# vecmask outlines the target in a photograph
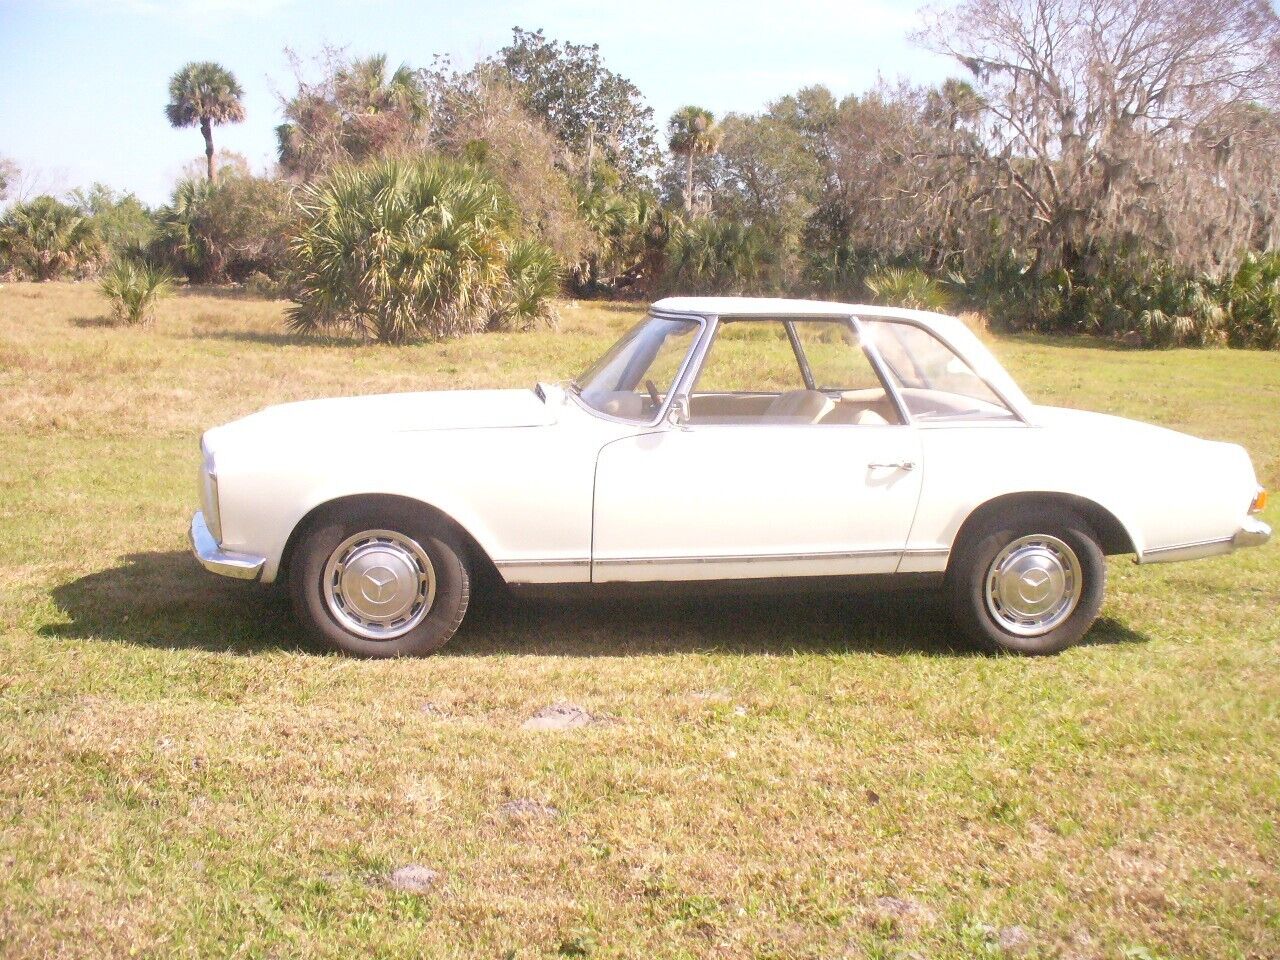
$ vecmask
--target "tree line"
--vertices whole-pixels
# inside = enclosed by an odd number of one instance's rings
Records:
[[[0,253],[11,271],[42,279],[125,259],[199,282],[247,282],[294,298],[289,322],[299,329],[344,328],[381,340],[444,335],[544,321],[559,290],[583,297],[689,292],[806,294],[931,307],[974,307],[1004,328],[1117,335],[1154,345],[1198,343],[1280,348],[1280,164],[1280,20],[1268,0],[963,0],[958,6],[928,11],[915,41],[952,59],[958,75],[935,87],[883,82],[864,94],[839,98],[820,85],[782,96],[757,113],[720,116],[694,104],[678,110],[660,130],[638,87],[606,66],[597,46],[561,42],[519,27],[499,53],[463,70],[440,58],[421,67],[329,49],[311,61],[290,55],[295,89],[282,97],[277,170],[265,177],[213,149],[216,127],[245,119],[235,76],[215,63],[188,64],[173,76],[165,112],[172,124],[201,130],[205,168],[177,184],[170,202],[153,211],[106,188],[15,204],[0,222]]]

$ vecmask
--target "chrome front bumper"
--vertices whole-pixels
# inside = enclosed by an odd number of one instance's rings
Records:
[[[1253,517],[1247,517],[1233,536],[1219,539],[1173,545],[1146,550],[1139,559],[1140,563],[1168,562],[1197,559],[1228,554],[1237,549],[1263,545],[1271,539],[1272,531],[1268,524]]]
[[[246,554],[222,551],[209,530],[201,511],[197,511],[192,518],[189,533],[189,538],[193,554],[206,569],[217,574],[238,579],[249,580],[257,579],[265,563],[265,558]]]

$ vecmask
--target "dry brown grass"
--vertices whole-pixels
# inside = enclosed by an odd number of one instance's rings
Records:
[[[90,287],[13,285],[0,289],[0,956],[947,957],[999,956],[1000,933],[1035,957],[1273,957],[1280,954],[1280,785],[1279,552],[1274,547],[1203,563],[1144,568],[1113,562],[1110,598],[1090,643],[1053,660],[1031,661],[970,656],[927,598],[478,604],[451,645],[430,660],[369,664],[322,654],[302,640],[276,593],[204,575],[184,551],[199,430],[274,401],[347,392],[516,384],[574,373],[636,315],[636,307],[568,306],[561,333],[513,334],[398,349],[296,340],[280,333],[281,305],[191,291],[161,305],[154,329],[104,328],[104,305]],[[1249,444],[1266,479],[1280,482],[1280,356],[1219,351],[1125,352],[1074,342],[995,338],[994,346],[1033,396],[1141,417]],[[558,734],[520,729],[536,709],[567,699],[611,720]],[[440,886],[422,897],[389,890],[385,874],[413,862],[441,871]],[[511,815],[512,799],[553,807],[550,815]]]

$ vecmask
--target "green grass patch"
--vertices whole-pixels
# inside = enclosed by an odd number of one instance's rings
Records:
[[[1280,552],[1274,546],[1198,563],[1138,568],[1116,557],[1103,618],[1083,646],[1046,661],[981,656],[959,645],[938,605],[924,597],[822,597],[477,604],[451,645],[429,660],[369,663],[327,655],[302,638],[276,591],[207,576],[185,552],[200,430],[274,402],[343,393],[525,384],[575,374],[640,314],[638,305],[565,305],[559,332],[496,335],[395,349],[282,334],[282,304],[194,290],[161,304],[154,327],[124,330],[103,325],[106,303],[87,285],[12,285],[0,297],[0,956],[861,957],[974,957],[1013,951],[1040,957],[1265,957],[1280,954],[1280,658]],[[1280,355],[1229,350],[1129,352],[1091,342],[997,337],[992,346],[1034,400],[1127,415],[1247,445],[1265,482],[1280,486]],[[520,730],[529,714],[559,699],[577,702],[606,721],[560,734]],[[440,871],[438,886],[422,897],[390,890],[385,875],[412,862]],[[511,800],[532,800],[533,814],[507,812]]]

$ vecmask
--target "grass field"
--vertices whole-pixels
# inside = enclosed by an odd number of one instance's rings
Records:
[[[574,374],[638,314],[634,306],[567,305],[561,330],[398,349],[300,341],[280,332],[283,305],[200,291],[164,303],[154,329],[114,330],[91,287],[13,284],[0,289],[0,956],[206,956],[271,957],[959,957],[1276,958],[1280,944],[1280,547],[1190,564],[1140,567],[1115,557],[1104,616],[1085,645],[1052,659],[991,658],[954,646],[947,622],[929,598],[812,598],[588,604],[478,604],[446,650],[426,660],[368,663],[328,655],[303,641],[276,592],[206,575],[185,551],[200,430],[276,401],[352,392],[524,384]],[[1083,342],[996,338],[994,348],[1035,400],[1120,413],[1248,445],[1263,481],[1280,487],[1280,356],[1230,351],[1128,352]],[[535,732],[520,727],[541,706],[571,700],[603,719],[574,731]],[[387,874],[412,863],[439,874],[425,895],[392,890]]]

